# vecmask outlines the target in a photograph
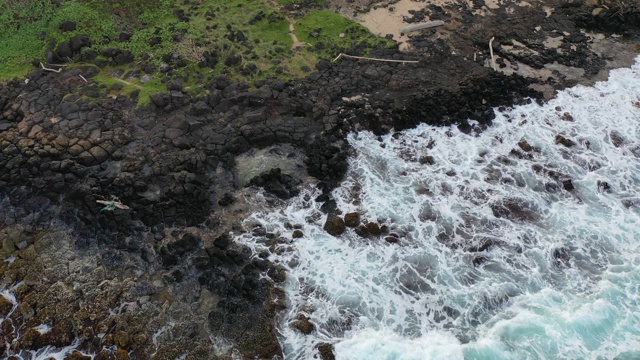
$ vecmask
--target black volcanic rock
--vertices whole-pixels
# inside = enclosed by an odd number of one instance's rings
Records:
[[[288,199],[300,193],[296,186],[301,182],[290,175],[282,174],[282,173],[280,168],[275,168],[270,170],[252,178],[249,183],[250,185],[264,188],[264,190],[282,199]]]
[[[76,30],[76,23],[71,21],[64,21],[59,25],[59,29],[66,32],[72,31]]]

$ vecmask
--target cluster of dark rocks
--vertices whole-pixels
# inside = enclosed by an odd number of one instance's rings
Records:
[[[334,236],[339,236],[343,234],[347,228],[353,228],[354,233],[362,238],[367,239],[375,239],[380,238],[389,243],[399,243],[401,236],[396,232],[391,232],[389,225],[376,221],[367,221],[363,222],[361,218],[361,214],[357,212],[351,212],[340,217],[340,210],[334,210],[328,215],[323,227],[326,232]]]
[[[282,199],[288,199],[299,194],[299,191],[297,187],[301,182],[300,180],[296,179],[290,175],[283,174],[280,168],[274,168],[251,179],[249,184],[255,186],[264,188],[268,192]]]

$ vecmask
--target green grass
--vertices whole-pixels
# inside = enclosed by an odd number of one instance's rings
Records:
[[[0,79],[10,79],[25,72],[19,68],[29,69],[31,60],[43,56],[45,48],[44,38],[49,22],[53,15],[54,10],[50,8],[52,4],[47,0],[27,0],[23,1],[0,1],[0,50]]]
[[[139,90],[138,101],[138,107],[145,106],[150,103],[149,95],[160,92],[166,91],[166,85],[161,82],[162,74],[158,73],[153,73],[153,79],[143,84],[136,78],[124,78],[125,71],[125,67],[108,67],[103,69],[95,76],[90,81],[105,85],[106,85],[109,93],[115,95],[130,96],[133,91]],[[114,84],[118,84],[123,87],[119,90],[114,90],[110,88]]]
[[[108,48],[116,48],[133,53],[136,61],[119,69],[116,74],[111,66],[104,69],[92,80],[110,87],[114,82],[124,85],[118,94],[128,95],[136,89],[140,90],[139,107],[150,103],[147,95],[167,89],[160,79],[166,75],[156,72],[150,82],[141,84],[137,78],[122,79],[121,74],[148,64],[158,67],[163,61],[163,56],[177,54],[188,63],[182,69],[173,65],[169,77],[185,79],[184,89],[195,95],[205,92],[201,84],[222,72],[231,78],[251,84],[258,79],[277,78],[288,80],[305,76],[321,58],[335,57],[337,53],[356,45],[364,49],[388,45],[389,41],[374,36],[359,24],[330,11],[313,11],[297,20],[295,27],[298,39],[311,45],[301,49],[291,50],[293,41],[289,33],[289,21],[284,14],[264,0],[191,0],[188,5],[184,1],[158,0],[0,0],[0,62],[0,81],[23,76],[32,69],[31,60],[44,61],[46,51],[55,51],[58,44],[78,35],[87,36],[92,46],[84,49],[100,52]],[[215,53],[218,61],[214,68],[196,66],[205,51]],[[277,0],[282,4],[287,5],[300,3],[322,5],[326,0]],[[65,33],[58,28],[63,21],[74,21],[78,27],[73,31]],[[242,59],[239,65],[226,66],[224,61],[231,56]],[[133,34],[129,41],[119,43],[118,36],[122,32]],[[180,18],[176,11],[183,11],[189,18],[188,22]],[[319,38],[309,36],[319,28]],[[197,78],[195,74],[202,74],[205,78]],[[151,39],[158,43],[151,46]]]
[[[385,47],[392,46],[393,42],[384,38],[378,37],[370,33],[367,28],[349,19],[331,11],[325,10],[316,10],[307,14],[296,22],[295,27],[297,37],[300,41],[308,43],[314,47],[319,56],[327,58],[337,56],[340,52],[345,51],[354,47],[360,47],[365,50],[377,47]],[[344,37],[340,38],[340,34],[344,34]],[[316,33],[317,37],[310,35]]]
[[[88,4],[71,1],[62,3],[57,9],[51,19],[47,31],[47,37],[46,41],[49,48],[53,49],[58,44],[71,38],[76,35],[81,35],[87,37],[94,44],[94,48],[100,50],[103,46],[112,42],[116,39],[118,32],[117,18],[109,13],[102,13]],[[62,32],[58,27],[63,21],[74,21],[77,25],[76,30],[69,32]]]

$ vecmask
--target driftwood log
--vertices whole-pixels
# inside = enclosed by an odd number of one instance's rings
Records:
[[[334,62],[341,58],[342,57],[354,59],[364,60],[377,61],[386,62],[407,63],[417,63],[420,61],[412,60],[399,60],[387,59],[373,58],[367,57],[353,56],[342,53],[341,53],[332,61]]]
[[[444,25],[444,21],[440,20],[435,21],[412,25],[405,27],[400,30],[401,34],[404,34],[410,32],[439,26]]]

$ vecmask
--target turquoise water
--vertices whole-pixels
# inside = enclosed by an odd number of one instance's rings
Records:
[[[310,189],[269,213],[255,213],[246,225],[259,223],[289,239],[291,249],[271,258],[288,268],[287,294],[290,304],[279,323],[287,359],[310,359],[316,354],[313,346],[321,342],[333,343],[337,359],[640,359],[640,65],[612,72],[609,80],[590,87],[570,88],[545,105],[530,104],[498,112],[494,126],[482,133],[466,135],[453,128],[421,127],[379,138],[369,133],[350,134],[349,140],[356,152],[344,183],[333,192],[342,212],[359,211],[366,220],[386,224],[401,240],[393,245],[380,238],[362,239],[350,229],[340,237],[329,236],[321,229],[325,219],[312,199],[319,194]],[[291,327],[300,312],[310,317],[317,330],[305,336]],[[301,224],[305,238],[293,240],[284,223]],[[238,238],[258,250],[263,246],[248,233]],[[572,147],[561,145],[559,135],[574,142]],[[431,155],[434,165],[419,160]]]

